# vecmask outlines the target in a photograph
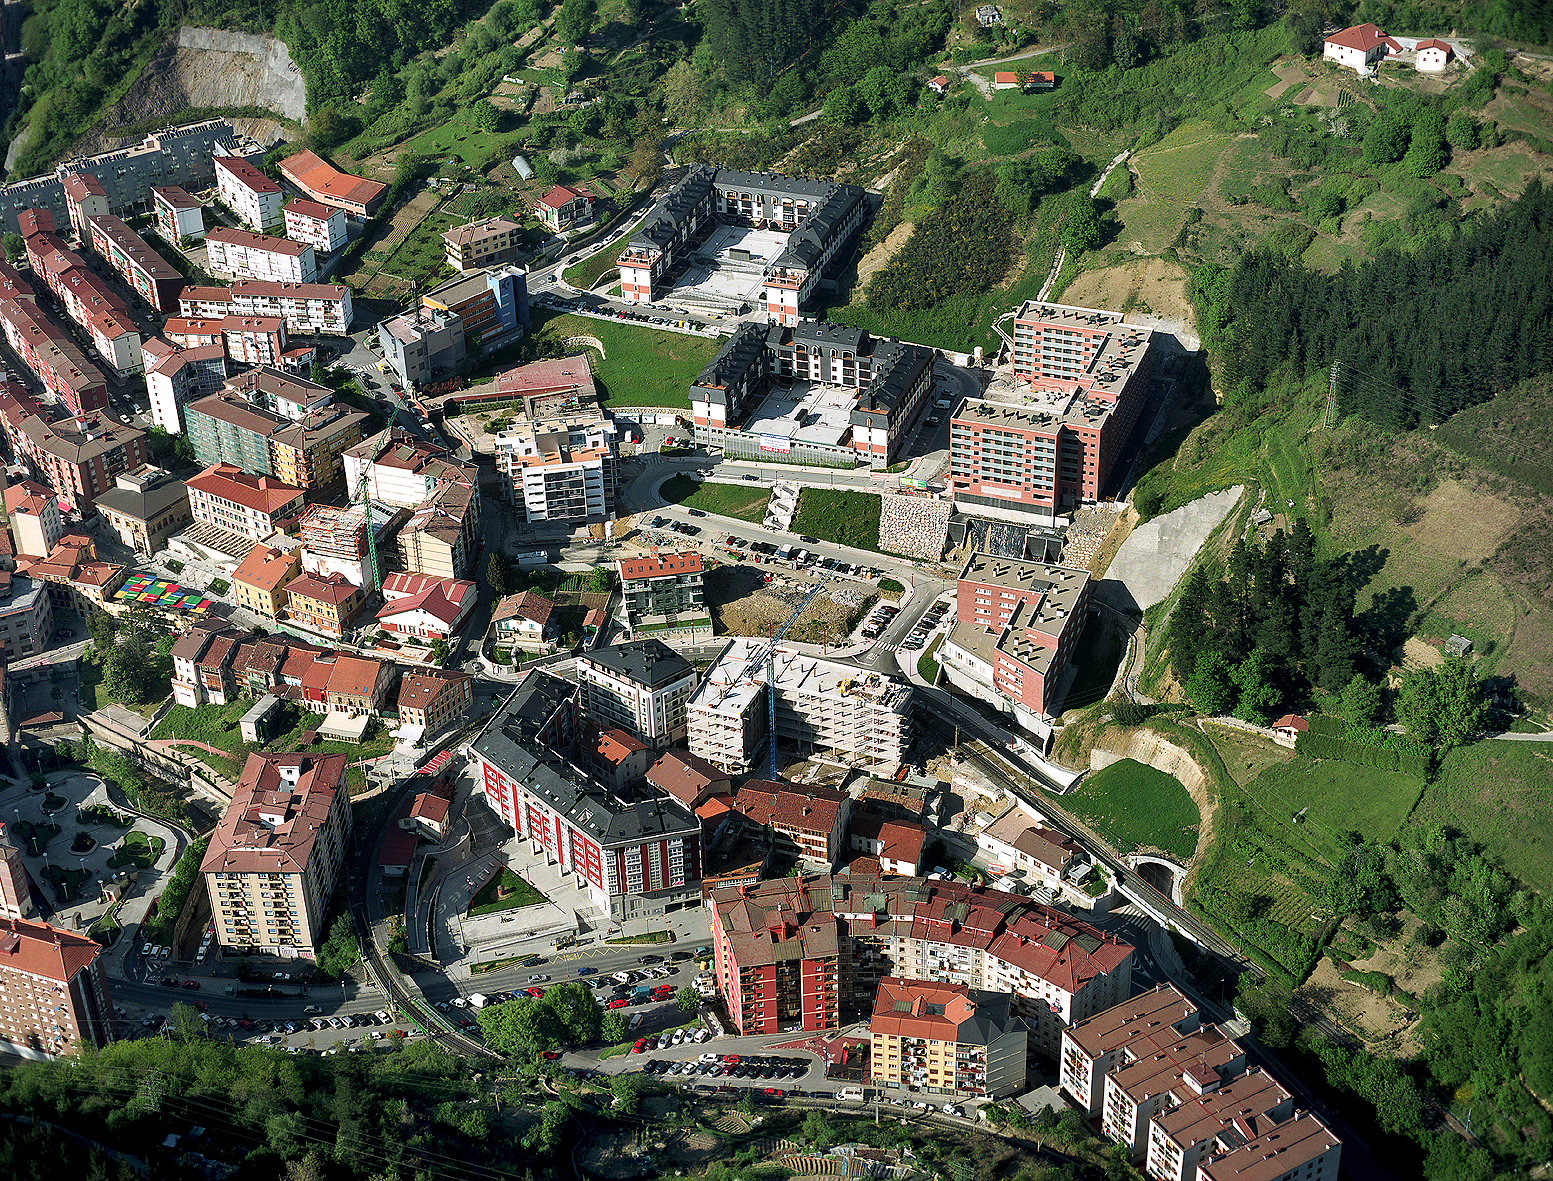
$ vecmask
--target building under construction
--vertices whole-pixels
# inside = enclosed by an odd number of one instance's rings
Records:
[[[860,671],[856,666],[805,655],[780,643],[774,647],[772,663],[777,739],[799,751],[888,775],[904,761],[912,739],[912,688],[902,681]],[[723,649],[688,702],[688,739],[690,752],[734,774],[745,774],[761,762],[766,747],[769,706],[766,697],[768,673],[766,654],[770,643],[759,638],[735,637]]]
[[[367,505],[353,504],[346,507],[317,504],[310,506],[301,521],[304,569],[310,573],[326,576],[337,573],[369,592],[381,586],[388,557],[394,552],[393,533],[410,514],[408,510],[372,501],[371,514],[375,531],[376,565],[374,577],[370,575],[370,549],[366,534]]]

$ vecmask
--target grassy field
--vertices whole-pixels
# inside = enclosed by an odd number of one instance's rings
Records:
[[[1541,891],[1553,887],[1553,838],[1545,820],[1553,811],[1553,744],[1491,740],[1451,751],[1444,758],[1434,779],[1424,791],[1409,824],[1427,826],[1446,825],[1460,830],[1482,843],[1504,863],[1506,870]]]
[[[150,868],[163,851],[164,841],[159,837],[149,837],[137,830],[126,833],[122,839],[122,849],[111,856],[107,862],[110,867],[117,868],[131,863],[138,868]]]
[[[439,210],[428,214],[383,263],[379,271],[404,279],[420,283],[423,288],[432,286],[445,265],[445,252],[442,233],[464,223],[469,219]]]
[[[680,474],[665,482],[659,489],[666,500],[689,507],[758,524],[764,519],[770,496],[770,490],[758,486],[700,483]]]
[[[793,533],[813,536],[822,540],[880,553],[878,537],[881,500],[877,494],[805,486],[801,491],[790,529]]]
[[[543,895],[519,875],[504,867],[501,873],[492,879],[473,898],[468,912],[472,917],[535,904],[545,900]],[[500,891],[508,891],[505,897],[498,896]]]
[[[1189,121],[1178,126],[1159,143],[1140,152],[1131,162],[1138,178],[1135,194],[1117,204],[1117,214],[1122,224],[1118,240],[1124,244],[1140,243],[1145,252],[1155,253],[1170,245],[1187,209],[1200,204],[1213,185],[1215,168],[1226,148],[1234,143],[1234,137],[1198,121]]]
[[[407,148],[416,154],[441,157],[445,160],[453,160],[480,171],[511,154],[507,150],[511,136],[479,130],[460,120],[456,119],[431,130],[424,132],[408,141]]]
[[[240,699],[224,706],[206,705],[195,708],[174,705],[150,736],[155,739],[183,738],[200,741],[228,752],[227,757],[216,756],[191,745],[181,748],[186,753],[194,755],[234,782],[238,779],[248,754],[265,750],[306,750],[312,753],[340,753],[348,756],[348,763],[380,757],[393,749],[393,740],[385,736],[370,738],[359,744],[317,739],[311,745],[303,746],[304,732],[322,722],[318,715],[285,704],[281,709],[290,711],[291,729],[266,743],[252,744],[241,741],[237,723],[252,705],[251,701]],[[359,767],[347,770],[347,782],[353,796],[366,788],[365,771]]]
[[[615,247],[598,251],[588,258],[564,271],[563,276],[566,282],[582,290],[591,290],[607,272],[615,269],[619,248]]]
[[[1091,825],[1123,854],[1139,848],[1156,848],[1185,862],[1195,854],[1199,813],[1183,785],[1174,777],[1130,759],[1124,759],[1085,778],[1077,791],[1062,798],[1064,806]]]
[[[628,324],[566,314],[550,314],[536,309],[533,316],[534,333],[561,339],[590,335],[604,344],[604,357],[589,347],[595,382],[606,405],[689,408],[688,388],[717,352],[721,342],[710,338],[657,331]]]

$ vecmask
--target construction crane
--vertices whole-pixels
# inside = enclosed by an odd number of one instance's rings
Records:
[[[823,582],[816,581],[800,603],[772,636],[763,656],[766,673],[770,780],[777,781],[776,747],[776,705],[774,663],[774,655],[776,646],[799,616],[804,612],[823,588]],[[757,655],[748,667],[752,670],[762,664],[762,657]]]
[[[373,466],[392,443],[392,436],[397,417],[404,404],[402,398],[390,382],[388,425],[382,435],[383,445],[373,449],[358,481],[357,496],[364,509],[365,516],[369,566],[363,573],[363,597],[369,601],[379,588],[378,566],[372,503],[369,495],[370,473]]]

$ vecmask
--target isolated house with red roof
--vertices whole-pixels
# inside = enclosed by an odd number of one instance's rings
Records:
[[[552,231],[559,232],[592,219],[595,196],[585,188],[576,188],[557,184],[536,202],[535,213]]]
[[[1415,67],[1419,72],[1442,73],[1454,55],[1454,47],[1447,42],[1432,38],[1417,43],[1415,47]]]
[[[478,592],[474,583],[461,580],[442,579],[420,574],[396,573],[388,576],[383,585],[385,605],[377,614],[378,624],[386,630],[427,639],[446,639],[462,625],[477,602]]]
[[[1367,22],[1340,31],[1329,36],[1323,41],[1323,58],[1353,69],[1362,76],[1370,72],[1370,63],[1382,60],[1388,55],[1402,53],[1402,46],[1372,23]]]

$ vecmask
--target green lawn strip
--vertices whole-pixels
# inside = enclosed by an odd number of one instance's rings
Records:
[[[606,353],[602,358],[592,348],[588,349],[596,384],[606,405],[689,408],[689,388],[721,346],[718,340],[676,332],[660,332],[630,324],[568,314],[553,314],[535,309],[533,316],[533,334],[557,339],[590,336],[600,341]]]
[[[1199,814],[1184,786],[1171,775],[1126,758],[1085,778],[1076,791],[1062,798],[1064,807],[1085,820],[1123,854],[1141,847],[1154,847],[1185,861],[1195,853]]]
[[[293,724],[290,730],[264,743],[245,743],[240,738],[238,722],[252,705],[252,701],[240,699],[225,705],[205,705],[194,708],[175,705],[152,732],[152,739],[189,739],[206,743],[228,753],[224,757],[211,754],[198,747],[185,745],[177,748],[204,761],[225,777],[236,781],[249,754],[261,751],[305,751],[318,754],[337,753],[346,755],[348,764],[379,757],[392,751],[393,739],[386,736],[370,738],[358,744],[331,740],[317,740],[303,746],[305,732],[320,725],[324,719],[319,715],[292,705],[283,705],[282,710],[289,710]],[[353,796],[365,787],[365,773],[360,767],[347,771],[347,781]]]
[[[639,935],[604,940],[608,944],[632,945],[639,944],[654,944],[674,941],[672,933],[667,931],[654,931]]]
[[[920,676],[931,685],[936,683],[939,671],[939,663],[935,658],[935,654],[945,637],[942,633],[934,638],[918,660],[917,667]]]
[[[836,489],[806,487],[801,490],[797,508],[790,527],[790,532],[873,552],[881,552],[878,539],[881,502],[878,494]]]
[[[758,524],[764,519],[770,496],[770,490],[759,487],[697,482],[684,475],[677,475],[660,486],[660,492],[665,500],[685,506]]]
[[[619,251],[616,247],[610,246],[599,250],[588,258],[565,270],[563,276],[567,283],[581,290],[591,290],[606,273],[616,268],[616,261]]]
[[[1502,861],[1507,871],[1541,891],[1553,886],[1553,836],[1542,819],[1553,813],[1553,774],[1550,770],[1550,747],[1545,743],[1490,740],[1451,750],[1443,757],[1433,780],[1425,789],[1408,822],[1410,826],[1445,826],[1457,828],[1482,844]]]
[[[472,917],[535,904],[545,901],[544,895],[510,869],[503,868],[502,872],[485,885],[473,898],[468,912]],[[499,896],[499,891],[510,891],[504,896]]]

